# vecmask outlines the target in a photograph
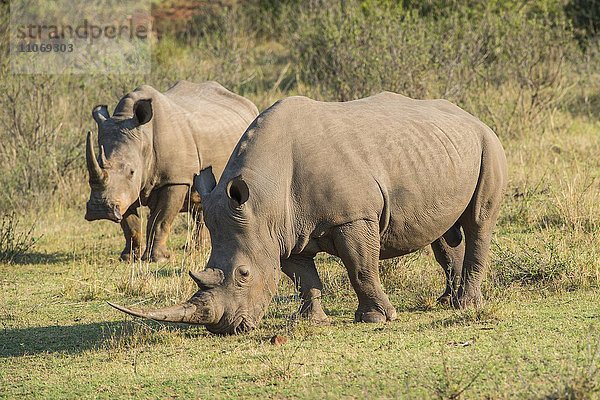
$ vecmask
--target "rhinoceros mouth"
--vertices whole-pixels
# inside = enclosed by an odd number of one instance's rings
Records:
[[[224,317],[216,324],[205,325],[207,329],[212,333],[220,335],[235,335],[245,333],[255,329],[256,325],[250,318],[244,316],[240,316],[230,320]]]
[[[86,208],[85,220],[89,221],[101,220],[103,219],[112,221],[118,223],[122,220],[122,216],[117,207],[107,208],[98,209],[90,207],[89,202]]]

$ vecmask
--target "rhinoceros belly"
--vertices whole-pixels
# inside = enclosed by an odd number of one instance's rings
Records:
[[[444,141],[428,140],[417,143],[402,155],[399,165],[387,167],[384,176],[379,184],[384,200],[384,205],[381,215],[381,247],[380,254],[382,259],[403,255],[426,246],[442,236],[459,218],[468,206],[476,187],[479,174],[481,148],[476,135],[461,135],[457,132],[455,137],[451,139],[454,144]]]

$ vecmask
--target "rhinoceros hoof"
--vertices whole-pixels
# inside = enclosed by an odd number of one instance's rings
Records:
[[[377,310],[361,311],[360,309],[356,311],[355,316],[355,322],[379,323],[396,320],[397,316],[396,310],[392,307],[388,307],[384,312]]]
[[[152,255],[149,260],[151,262],[155,262],[159,263],[166,262],[170,259],[170,254],[166,253],[167,254]]]
[[[464,309],[472,307],[474,308],[479,307],[483,304],[483,299],[480,293],[474,294],[467,294],[460,296],[457,298],[453,299],[452,304],[455,308],[460,309]]]
[[[327,325],[331,322],[328,317],[323,310],[319,302],[314,303],[309,301],[302,304],[297,312],[291,315],[293,319],[301,319],[306,320],[316,325]]]
[[[310,318],[309,321],[312,325],[321,326],[327,326],[331,324],[331,320],[327,316],[323,316],[323,317],[314,318]]]
[[[310,324],[319,326],[324,325],[329,325],[330,323],[330,319],[325,314],[319,315],[308,315],[304,313],[299,312],[295,312],[291,316],[293,320],[304,320],[309,322]]]
[[[301,313],[300,314],[302,317],[310,321],[311,324],[316,325],[328,325],[332,322],[329,319],[329,318],[322,309],[319,311],[312,311]]]
[[[124,262],[129,262],[133,261],[138,260],[141,258],[141,252],[133,252],[129,250],[124,250],[120,255],[120,260]]]
[[[163,256],[157,256],[155,257],[151,257],[149,261],[151,262],[162,263],[167,262],[169,259],[169,257]]]
[[[436,301],[439,305],[447,307],[451,305],[452,305],[452,297],[450,294],[446,294],[441,295]]]
[[[142,258],[142,260],[151,262],[155,262],[159,263],[168,261],[170,257],[170,253],[167,251],[154,251],[149,255],[147,252]]]

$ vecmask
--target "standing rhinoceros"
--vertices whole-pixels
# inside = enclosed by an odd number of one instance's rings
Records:
[[[261,114],[247,130],[237,145],[217,185],[211,168],[204,169],[195,180],[203,202],[205,221],[211,235],[212,253],[204,271],[190,274],[200,288],[185,304],[148,312],[117,307],[126,313],[158,320],[204,324],[212,332],[235,333],[253,328],[259,323],[276,290],[280,269],[297,283],[303,302],[299,313],[315,321],[327,320],[320,301],[322,285],[313,259],[318,252],[325,252],[341,257],[359,302],[355,321],[378,322],[395,319],[397,313],[382,289],[378,271],[378,260],[404,255],[431,244],[438,260],[446,272],[447,288],[441,299],[451,298],[454,305],[461,308],[482,302],[480,286],[485,273],[489,247],[507,178],[505,153],[497,137],[486,125],[458,107],[444,100],[419,101],[386,91],[373,97],[342,103],[324,103],[301,97],[292,97],[278,102]],[[462,243],[460,226],[465,234]]]
[[[99,159],[95,155],[91,132],[87,135],[86,154],[91,190],[85,217],[89,221],[107,219],[121,224],[126,242],[120,258],[127,261],[132,257],[139,257],[144,250],[144,242],[138,209],[139,205],[148,205],[150,209],[147,231],[147,248],[142,258],[154,261],[162,261],[169,257],[166,242],[173,220],[180,211],[198,211],[200,199],[195,191],[190,191],[195,173],[201,168],[210,165],[220,174],[233,148],[246,128],[258,114],[258,110],[252,102],[229,91],[216,82],[198,84],[180,81],[163,93],[145,84],[123,97],[118,104],[112,117],[108,114],[107,106],[96,106],[92,113],[98,127]]]

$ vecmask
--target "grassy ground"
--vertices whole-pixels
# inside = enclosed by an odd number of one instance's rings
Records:
[[[509,161],[510,181],[492,250],[492,265],[483,291],[488,303],[480,310],[456,311],[437,307],[434,300],[443,288],[442,272],[427,249],[381,265],[383,285],[399,312],[398,321],[383,325],[352,324],[356,300],[343,269],[336,259],[322,255],[317,263],[325,284],[325,308],[334,321],[330,327],[316,327],[289,319],[299,302],[289,282],[282,280],[280,291],[258,331],[235,337],[210,336],[203,328],[167,325],[132,319],[108,307],[106,300],[143,307],[174,304],[187,298],[195,289],[186,271],[203,268],[210,248],[184,252],[188,234],[186,217],[180,217],[170,244],[175,256],[168,264],[122,263],[117,260],[122,240],[119,227],[109,222],[88,223],[83,220],[84,190],[78,207],[54,207],[43,213],[26,212],[19,228],[22,232],[35,223],[35,235],[43,235],[28,254],[0,267],[0,398],[190,398],[270,397],[275,398],[518,398],[573,399],[600,398],[600,158],[600,123],[597,118],[564,112],[555,114],[554,127],[539,135],[503,139]],[[270,338],[278,333],[289,340],[282,346],[271,345]]]
[[[43,234],[34,253],[14,264],[0,264],[0,321],[3,325],[0,343],[0,397],[84,398],[177,398],[199,397],[350,398],[598,398],[600,374],[600,293],[594,284],[566,290],[565,276],[547,276],[536,285],[505,283],[507,253],[511,243],[519,238],[515,224],[505,223],[497,233],[493,268],[484,292],[489,301],[481,310],[459,311],[435,307],[433,300],[442,287],[442,275],[429,251],[422,251],[398,261],[382,263],[383,282],[399,312],[399,319],[391,324],[372,325],[351,323],[356,301],[343,270],[336,260],[322,255],[318,263],[326,284],[325,306],[333,320],[332,326],[317,327],[288,318],[299,303],[290,285],[283,279],[279,292],[259,330],[235,338],[210,335],[204,328],[167,325],[129,318],[107,306],[106,300],[149,307],[158,304],[171,304],[186,298],[195,289],[186,274],[188,268],[202,268],[208,250],[184,252],[187,233],[185,217],[180,218],[171,244],[176,257],[166,265],[126,264],[117,261],[121,238],[118,227],[110,223],[86,223],[78,212],[64,209],[38,217],[38,233]],[[277,333],[289,339],[283,346],[272,346],[270,338]],[[596,257],[580,267],[599,271]],[[529,240],[531,252],[535,251],[535,243]]]

